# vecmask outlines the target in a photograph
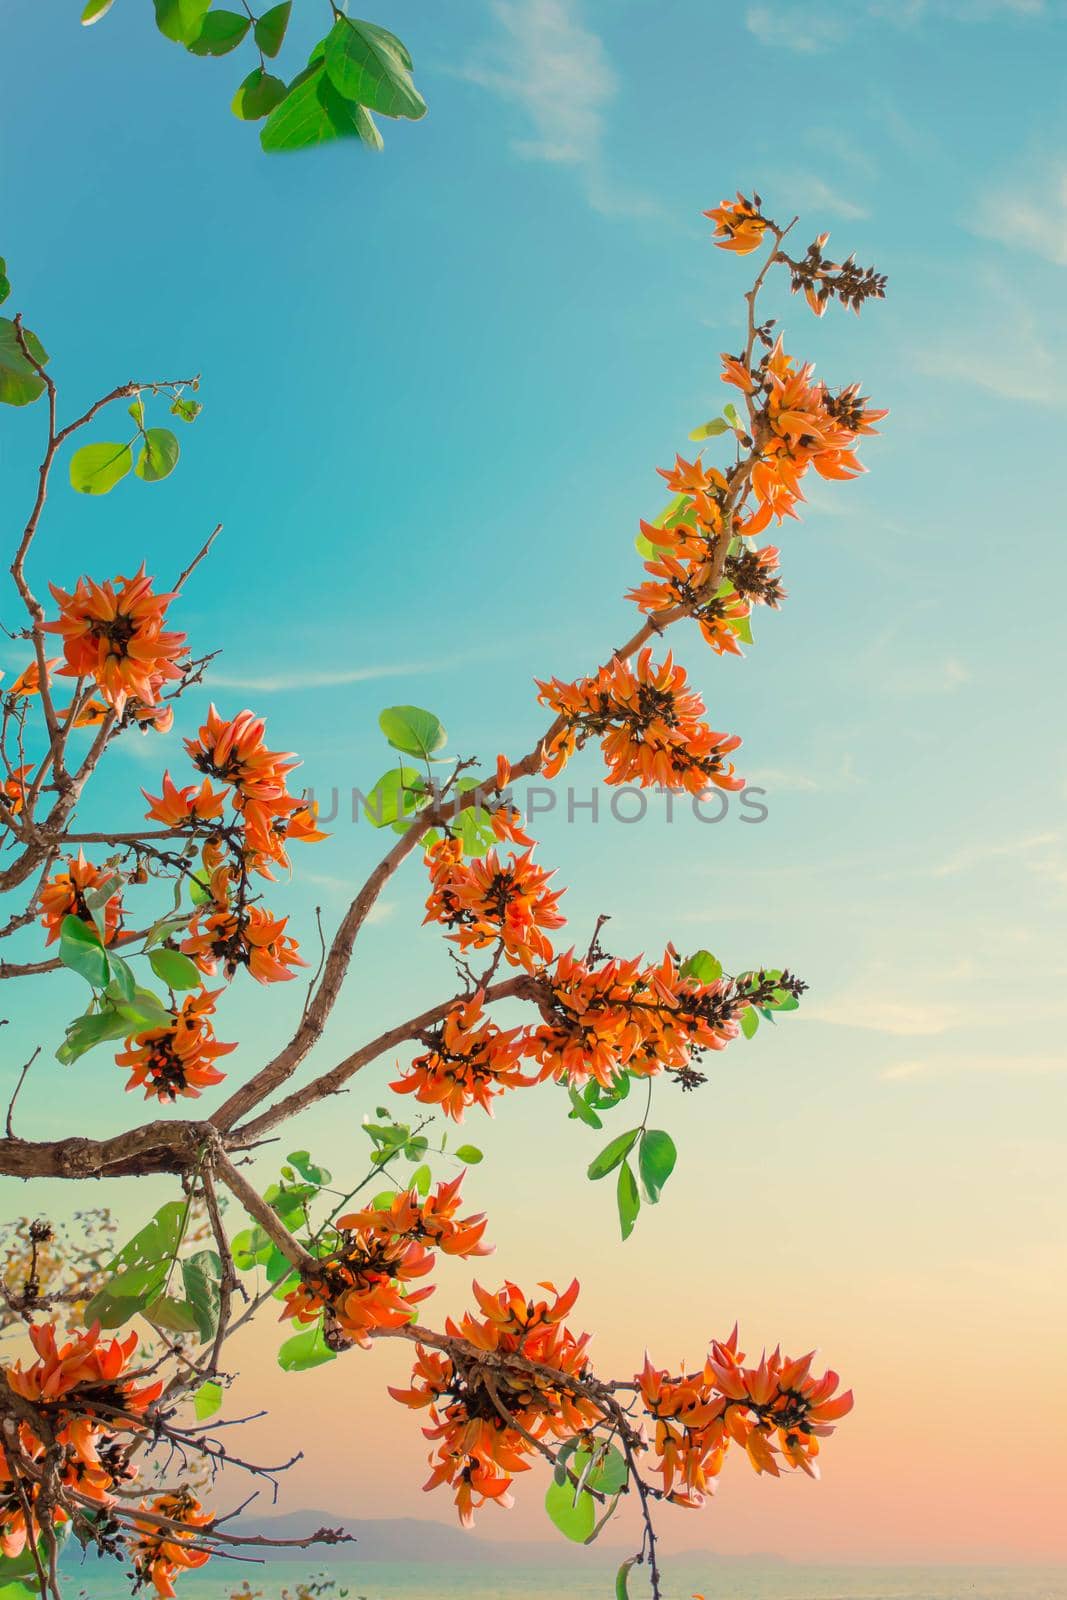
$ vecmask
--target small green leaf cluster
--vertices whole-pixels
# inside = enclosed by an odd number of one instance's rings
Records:
[[[426,114],[426,104],[414,83],[412,57],[400,38],[377,24],[348,17],[335,4],[332,30],[313,47],[305,67],[289,80],[267,70],[283,49],[291,19],[292,0],[271,6],[260,15],[213,5],[211,0],[153,0],[158,31],[196,57],[227,57],[248,40],[258,53],[258,62],[240,83],[230,105],[235,116],[244,122],[263,122],[260,139],[264,152],[304,149],[342,138],[354,138],[373,150],[381,150],[383,143],[374,115],[417,121]],[[99,21],[109,11],[114,0],[87,0],[80,19],[86,27]]]
[[[167,478],[176,467],[180,454],[180,443],[172,429],[157,426],[147,427],[144,392],[139,392],[127,408],[137,431],[129,441],[97,441],[80,447],[71,458],[69,471],[71,484],[75,491],[91,495],[105,495],[132,471],[144,482],[153,483]],[[202,405],[177,392],[170,407],[171,414],[187,423],[195,422]]]

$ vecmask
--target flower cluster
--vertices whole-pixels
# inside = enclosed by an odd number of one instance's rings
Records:
[[[181,942],[181,950],[190,956],[205,974],[214,976],[221,961],[227,979],[233,977],[238,967],[245,966],[253,978],[262,983],[285,981],[295,977],[294,967],[308,965],[298,953],[298,943],[285,932],[288,919],[275,917],[263,907],[252,905],[242,908],[218,908],[203,916],[199,914],[190,922],[188,935]]]
[[[438,1106],[450,1118],[460,1123],[467,1108],[477,1104],[492,1115],[492,1099],[509,1088],[532,1086],[537,1080],[520,1071],[526,1036],[523,1028],[501,1029],[484,1014],[484,991],[480,991],[453,1006],[426,1040],[428,1049],[412,1061],[404,1076],[390,1085],[396,1093],[413,1093],[418,1102]]]
[[[414,1306],[433,1293],[433,1285],[411,1290],[409,1285],[427,1276],[434,1266],[433,1249],[464,1258],[489,1252],[482,1241],[487,1219],[482,1214],[459,1218],[461,1174],[423,1199],[415,1189],[398,1192],[388,1208],[373,1208],[341,1216],[335,1224],[336,1236],[328,1253],[322,1256],[287,1296],[282,1316],[306,1325],[315,1322],[325,1309],[327,1337],[340,1347],[353,1343],[367,1344],[373,1329],[400,1327],[411,1320]]]
[[[784,1358],[778,1348],[755,1366],[745,1366],[736,1327],[728,1340],[714,1342],[702,1372],[673,1378],[654,1367],[649,1358],[635,1380],[642,1403],[653,1424],[651,1444],[666,1498],[685,1506],[698,1506],[712,1489],[731,1443],[741,1446],[756,1471],[778,1476],[783,1469],[798,1469],[815,1478],[820,1438],[833,1433],[835,1423],[853,1409],[852,1391],[838,1395],[839,1376],[831,1370],[818,1379],[810,1375],[815,1352],[796,1359]]]
[[[595,966],[569,952],[560,957],[552,973],[545,976],[546,999],[542,1006],[552,1017],[535,1031],[530,1047],[543,1074],[576,1088],[592,1079],[610,1090],[625,1070],[643,1078],[671,1070],[686,1080],[693,1057],[706,1050],[721,1050],[738,1034],[741,1018],[754,1002],[753,997],[728,978],[706,983],[681,974],[671,950],[656,965],[646,965],[638,959],[613,959]]]
[[[288,776],[298,763],[294,754],[271,751],[264,743],[265,721],[246,709],[229,721],[222,719],[213,704],[197,738],[185,741],[187,753],[196,769],[230,787],[232,806],[240,818],[248,850],[267,861],[290,866],[284,847],[286,840],[294,838],[311,841],[326,837],[315,828],[305,800],[288,793]]]
[[[393,1398],[414,1409],[429,1408],[430,1423],[423,1433],[434,1445],[426,1491],[445,1484],[452,1486],[462,1524],[471,1525],[474,1511],[488,1500],[510,1505],[509,1489],[515,1474],[528,1469],[538,1441],[561,1441],[599,1422],[601,1414],[594,1400],[575,1391],[588,1375],[586,1334],[575,1335],[563,1324],[580,1291],[576,1280],[562,1295],[546,1284],[553,1299],[531,1299],[510,1281],[494,1295],[473,1284],[483,1317],[466,1314],[458,1325],[449,1318],[446,1333],[462,1345],[444,1352],[418,1345],[411,1389],[390,1388]],[[484,1362],[478,1358],[483,1352],[493,1359]]]
[[[800,484],[810,467],[825,479],[853,479],[865,470],[854,453],[860,437],[876,432],[872,424],[887,415],[887,411],[870,408],[855,383],[836,393],[813,379],[812,364],[797,365],[785,351],[780,336],[753,371],[740,358],[724,355],[723,381],[741,388],[754,408],[757,457],[751,468],[750,481],[758,508],[743,526],[747,537],[759,533],[775,518],[796,517],[796,504],[804,499]]]
[[[432,884],[423,922],[435,922],[450,930],[449,936],[463,949],[484,949],[498,943],[509,963],[532,970],[535,964],[551,960],[554,951],[545,931],[559,928],[566,921],[557,906],[562,892],[547,888],[553,873],[532,863],[532,849],[503,863],[493,848],[483,857],[465,861],[461,840],[446,836],[431,845],[425,857]]]
[[[706,211],[704,215],[716,223],[715,243],[721,248],[740,254],[747,254],[759,248],[770,222],[760,214],[761,198],[755,193],[750,200],[739,190],[735,201],[723,200],[718,207]]]
[[[182,1572],[201,1567],[211,1558],[211,1550],[195,1544],[197,1534],[212,1523],[213,1518],[186,1488],[176,1492],[163,1494],[141,1502],[141,1511],[152,1513],[152,1520],[142,1515],[133,1519],[138,1535],[130,1544],[135,1576],[140,1584],[151,1583],[160,1600],[175,1600],[174,1579]]]
[[[715,732],[702,720],[704,705],[700,695],[689,688],[685,672],[669,652],[662,664],[654,665],[650,648],[640,653],[635,667],[619,656],[592,677],[567,684],[558,679],[538,683],[540,701],[556,712],[562,727],[545,742],[542,769],[547,776],[556,776],[576,749],[592,737],[599,738],[609,769],[607,784],[637,783],[700,794],[711,785],[727,790],[742,789],[743,781],[727,758],[740,744],[740,738]]]
[[[54,585],[49,587],[61,610],[58,620],[43,625],[43,631],[61,635],[64,655],[58,675],[94,682],[105,705],[121,717],[130,699],[137,703],[138,719],[158,722],[159,695],[165,684],[183,678],[182,660],[188,655],[184,634],[165,632],[163,626],[172,594],[155,594],[143,567],[131,578],[120,576],[99,584],[83,576],[71,594]]]
[[[50,944],[58,940],[64,918],[74,916],[89,928],[96,927],[86,896],[114,880],[114,874],[103,868],[97,868],[86,860],[83,851],[79,850],[77,857],[68,858],[65,865],[50,878],[42,889],[39,898],[42,914],[41,921],[47,932],[46,944]],[[103,925],[102,937],[105,943],[112,943],[118,931],[122,912],[121,896],[117,888],[100,909]]]
[[[2,1370],[9,1391],[24,1404],[15,1442],[10,1442],[0,1454],[0,1551],[11,1558],[38,1541],[42,1530],[35,1513],[45,1464],[54,1466],[60,1488],[82,1504],[108,1505],[117,1486],[134,1478],[126,1436],[142,1432],[146,1410],[162,1391],[162,1380],[139,1385],[128,1366],[139,1341],[135,1332],[124,1340],[102,1338],[98,1324],[60,1345],[55,1323],[38,1323],[27,1330],[38,1359],[25,1368],[20,1360]],[[61,1503],[48,1508],[51,1522],[68,1520],[69,1510]]]
[[[213,1065],[216,1059],[233,1051],[237,1044],[219,1042],[215,1037],[211,1018],[219,992],[203,990],[187,997],[166,1026],[144,1030],[127,1039],[125,1051],[115,1057],[118,1066],[132,1070],[126,1091],[143,1088],[146,1099],[155,1097],[162,1102],[173,1102],[179,1097],[198,1098],[202,1090],[222,1082],[225,1076]]]

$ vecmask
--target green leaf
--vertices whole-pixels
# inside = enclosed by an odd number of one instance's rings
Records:
[[[389,743],[395,748],[405,753],[428,759],[447,744],[447,733],[436,715],[417,707],[402,705],[387,708],[379,714],[379,724]]]
[[[589,1165],[587,1175],[592,1180],[598,1180],[607,1175],[622,1163],[636,1142],[641,1132],[640,1126],[619,1135],[608,1144]]]
[[[264,151],[271,153],[309,148],[338,138],[353,137],[380,148],[381,141],[366,114],[339,95],[327,76],[325,66],[320,63],[294,80],[285,97],[269,115],[261,132],[260,141]]]
[[[106,992],[108,999],[114,1003],[116,1007],[133,1004],[136,999],[137,986],[133,971],[123,958],[111,953],[108,957],[110,980]]]
[[[743,423],[735,405],[731,402],[724,406],[723,411],[723,415],[727,422],[733,429],[743,428]]]
[[[273,58],[278,55],[285,37],[292,7],[292,0],[284,0],[284,3],[274,6],[263,14],[255,23],[254,38],[257,46],[264,56]]]
[[[130,445],[116,442],[100,442],[80,447],[70,460],[70,483],[77,492],[93,495],[106,494],[129,473],[134,463]]]
[[[254,121],[266,117],[285,97],[288,91],[287,86],[283,80],[266,73],[262,67],[255,67],[242,82],[235,94],[231,106],[233,113],[242,120]]]
[[[241,1271],[250,1271],[258,1265],[264,1265],[269,1258],[274,1247],[270,1238],[262,1228],[256,1226],[243,1230],[235,1235],[231,1241],[231,1251],[235,1266]]]
[[[755,1034],[759,1025],[759,1015],[754,1007],[749,1006],[742,1015],[740,1021],[740,1028],[744,1037],[750,1040]]]
[[[193,55],[218,57],[229,53],[240,45],[250,28],[252,22],[248,16],[233,12],[211,9],[204,15],[201,26],[195,37],[186,44],[188,49]]]
[[[171,430],[164,428],[151,428],[144,434],[143,443],[135,468],[136,476],[147,482],[156,482],[168,477],[177,463],[180,453],[180,446],[177,438]]]
[[[194,1412],[197,1420],[203,1422],[218,1412],[223,1402],[223,1390],[221,1384],[214,1380],[206,1380],[196,1391],[193,1397]]]
[[[141,1031],[169,1027],[173,1021],[173,1014],[154,993],[137,986],[130,1002],[122,1001],[116,1003],[116,1010],[127,1022],[135,1025],[135,1031]]]
[[[171,414],[188,423],[194,422],[204,408],[201,403],[178,395],[173,401],[170,410]]]
[[[122,1249],[108,1266],[108,1279],[90,1301],[85,1312],[86,1326],[97,1320],[107,1329],[119,1327],[156,1298],[162,1289],[181,1243],[187,1216],[187,1205],[180,1200],[163,1205],[153,1217]]]
[[[16,406],[21,406],[35,401],[45,389],[45,382],[22,351],[15,326],[10,319],[0,317],[0,402]],[[47,364],[49,357],[37,337],[30,330],[23,329],[23,338],[32,358],[42,366]]]
[[[183,954],[165,947],[150,950],[149,961],[153,971],[170,989],[179,991],[195,989],[201,986],[202,975],[192,960]]]
[[[673,1171],[677,1160],[677,1151],[673,1140],[669,1134],[660,1130],[646,1130],[641,1137],[638,1159],[639,1171],[646,1198],[651,1203],[656,1203],[667,1180]]]
[[[598,1447],[591,1466],[583,1480],[586,1487],[607,1495],[617,1495],[628,1484],[629,1470],[624,1454],[614,1445],[609,1443]],[[579,1470],[577,1474],[581,1479],[583,1475]]]
[[[6,273],[6,263],[3,258],[0,258],[0,303],[3,303],[8,297],[10,293],[10,283]]]
[[[110,1006],[98,1012],[90,1012],[75,1019],[67,1025],[65,1040],[55,1053],[56,1059],[66,1066],[103,1041],[128,1037],[131,1031],[128,1021]]]
[[[62,919],[59,956],[62,963],[96,988],[102,989],[106,987],[110,974],[108,958],[95,927],[91,928],[74,916],[69,915]]]
[[[599,1130],[603,1128],[603,1122],[572,1086],[568,1086],[568,1093],[572,1108],[569,1114],[570,1118],[576,1118],[592,1128]]]
[[[325,63],[331,82],[344,99],[385,115],[416,120],[426,114],[426,103],[413,84],[410,71],[410,57],[394,36],[373,24],[339,16],[326,40]]]
[[[278,1352],[278,1364],[285,1371],[306,1371],[336,1358],[336,1353],[328,1347],[323,1337],[320,1321],[285,1341]]]
[[[680,967],[680,976],[684,978],[693,978],[701,984],[709,984],[717,981],[723,976],[723,967],[719,960],[706,950],[698,950]]]
[[[144,1307],[143,1315],[153,1326],[175,1334],[189,1334],[199,1331],[199,1320],[191,1305],[186,1301],[167,1294],[161,1294]]]
[[[432,1179],[431,1169],[428,1165],[422,1164],[412,1173],[409,1182],[409,1187],[415,1189],[424,1199],[429,1192]]]
[[[469,1144],[464,1144],[457,1148],[455,1152],[456,1157],[468,1165],[480,1163],[483,1159],[483,1151]]]
[[[639,1558],[635,1556],[624,1561],[618,1570],[615,1580],[615,1600],[630,1600],[628,1584],[628,1575]]]
[[[308,1151],[301,1150],[289,1154],[288,1161],[307,1182],[317,1187],[321,1187],[330,1183],[332,1175],[329,1170],[312,1162]]]
[[[569,1478],[561,1485],[553,1480],[546,1493],[545,1507],[549,1517],[558,1530],[574,1542],[584,1544],[593,1532],[596,1521],[596,1502],[586,1490],[576,1490]],[[588,1452],[578,1451],[572,1458],[571,1469],[579,1479],[590,1458]]]
[[[617,1189],[617,1202],[623,1241],[632,1233],[641,1205],[640,1196],[636,1180],[627,1161],[620,1167]]]
[[[363,810],[369,822],[377,828],[385,827],[412,816],[426,797],[426,783],[417,770],[401,766],[386,771],[363,801]]]
[[[83,26],[89,26],[101,19],[111,8],[115,0],[87,0],[81,15],[81,22]]]
[[[154,0],[157,26],[160,32],[173,41],[187,45],[197,37],[210,4],[210,0]]]
[[[218,1253],[212,1249],[203,1249],[182,1261],[181,1268],[187,1302],[194,1317],[201,1341],[206,1343],[214,1337],[220,1312],[222,1263]]]
[[[717,417],[691,431],[688,436],[690,440],[697,442],[708,438],[717,436],[729,431],[730,424],[721,417]]]

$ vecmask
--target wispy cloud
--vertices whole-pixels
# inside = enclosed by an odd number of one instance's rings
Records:
[[[842,44],[856,25],[865,23],[888,24],[901,28],[914,28],[929,18],[964,23],[979,23],[993,20],[1007,13],[1023,18],[1041,16],[1045,11],[1045,0],[870,0],[866,7],[855,5],[847,15],[806,4],[785,4],[767,0],[749,6],[745,14],[746,27],[762,44],[804,54],[818,53]]]
[[[750,5],[745,14],[745,23],[748,30],[764,45],[784,48],[803,54],[817,53],[841,43],[845,36],[845,27],[838,17],[828,13],[820,13],[813,7],[806,5],[793,6],[769,3]]]
[[[1067,1055],[1018,1056],[1007,1051],[1001,1054],[965,1054],[908,1058],[885,1067],[879,1075],[884,1081],[899,1081],[918,1077],[953,1074],[1047,1075],[1067,1071]]]
[[[934,868],[934,876],[941,877],[961,875],[977,869],[985,870],[995,861],[1019,862],[1029,870],[1039,873],[1043,877],[1062,877],[1064,872],[1062,854],[1063,841],[1060,832],[1045,831],[961,849]]]
[[[316,671],[255,674],[231,674],[211,672],[206,687],[212,690],[219,688],[244,690],[258,692],[284,692],[344,686],[374,680],[440,670],[449,663],[423,663],[377,665],[332,671]]]
[[[1019,177],[993,185],[978,201],[970,223],[972,231],[983,237],[998,241],[1009,247],[1031,252],[1058,265],[1067,265],[1067,163],[1061,161],[1046,170],[1035,180],[1033,176]]]
[[[914,361],[918,371],[943,381],[953,381],[994,394],[998,399],[1023,401],[1060,408],[1067,402],[1062,380],[1062,356],[1065,336],[1062,317],[1041,313],[1006,275],[994,269],[974,276],[976,299],[961,307],[957,328],[947,328],[915,350]],[[975,340],[975,327],[982,328],[982,340]]]
[[[959,1025],[964,1016],[959,1008],[950,1004],[908,999],[896,1000],[873,989],[869,992],[853,990],[822,1002],[806,1001],[797,1015],[808,1021],[902,1037],[934,1036],[944,1034]]]
[[[460,75],[522,108],[532,128],[531,135],[513,140],[513,147],[520,157],[566,166],[576,173],[593,208],[605,215],[646,217],[661,214],[659,201],[622,186],[611,175],[604,155],[606,114],[619,93],[619,84],[600,37],[582,23],[576,0],[490,0],[498,32],[479,57],[463,66]]]
[[[955,657],[949,657],[942,660],[927,664],[897,669],[882,680],[884,688],[890,693],[909,696],[940,695],[953,693],[971,681],[972,676],[969,668]]]

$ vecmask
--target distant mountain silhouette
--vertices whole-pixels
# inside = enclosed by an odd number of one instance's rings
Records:
[[[417,1518],[360,1519],[322,1510],[303,1510],[256,1518],[245,1516],[230,1525],[238,1535],[277,1538],[301,1538],[321,1528],[341,1527],[355,1539],[355,1544],[265,1551],[268,1559],[292,1559],[328,1568],[331,1559],[376,1562],[442,1563],[452,1565],[494,1565],[498,1567],[563,1566],[581,1552],[566,1544],[548,1527],[543,1541],[488,1541],[455,1525]],[[676,1552],[672,1562],[689,1564],[695,1562],[780,1564],[785,1558],[760,1552],[735,1557],[706,1550]],[[620,1559],[632,1549],[598,1541],[594,1551]]]
[[[228,1525],[230,1531],[241,1536],[299,1540],[323,1528],[343,1528],[356,1542],[337,1546],[265,1548],[254,1552],[269,1561],[297,1561],[307,1570],[328,1570],[333,1562],[408,1563],[506,1568],[560,1568],[584,1554],[572,1545],[568,1546],[547,1527],[544,1541],[488,1541],[453,1524],[415,1518],[359,1519],[328,1511],[310,1509],[257,1517],[245,1516]],[[762,1566],[782,1563],[783,1557],[761,1553],[731,1556],[705,1550],[677,1552],[671,1559],[671,1565],[757,1563]],[[100,1558],[92,1551],[83,1554],[76,1540],[70,1540],[61,1555],[62,1564],[68,1571],[83,1563],[94,1568]],[[631,1548],[600,1542],[589,1552],[589,1559],[623,1558]]]

